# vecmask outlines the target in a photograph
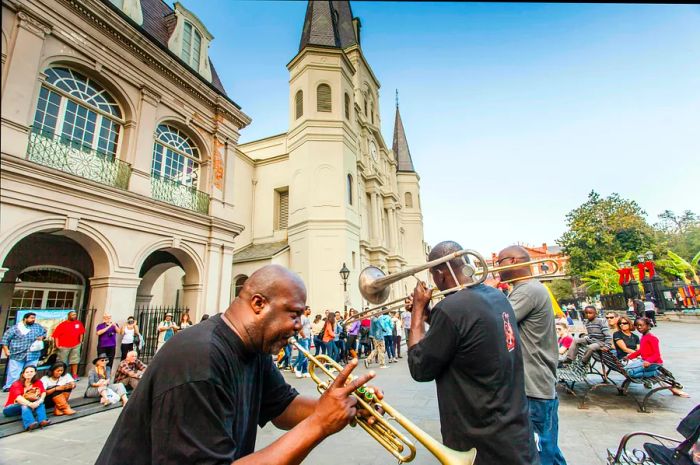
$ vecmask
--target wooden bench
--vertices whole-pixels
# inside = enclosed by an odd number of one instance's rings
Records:
[[[100,398],[92,398],[76,397],[70,399],[70,406],[77,412],[73,415],[53,416],[53,408],[47,409],[47,418],[54,424],[60,423],[73,420],[93,414],[103,412],[115,408],[121,407],[121,403],[119,403],[105,407],[99,402]],[[6,417],[0,414],[0,438],[24,432],[24,428],[20,416]]]
[[[618,389],[618,394],[622,396],[627,395],[630,386],[633,384],[643,385],[649,392],[644,397],[641,403],[636,396],[631,395],[637,404],[640,412],[650,413],[646,406],[647,401],[656,393],[663,390],[682,389],[683,387],[674,377],[672,373],[663,366],[659,368],[657,374],[652,377],[634,378],[629,376],[621,360],[617,358],[614,351],[600,351],[593,354],[593,359],[602,365],[604,376],[605,374],[605,382],[614,385]],[[616,382],[608,377],[612,373],[617,373],[623,377],[622,383]]]

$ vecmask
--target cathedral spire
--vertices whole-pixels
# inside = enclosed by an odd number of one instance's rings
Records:
[[[359,43],[349,1],[315,0],[309,0],[300,43],[299,52],[307,46],[313,45],[325,47],[331,47],[344,49],[348,47]]]
[[[400,172],[415,172],[402,121],[399,110],[398,89],[396,92],[396,113],[392,149],[396,157],[398,164],[397,170]]]

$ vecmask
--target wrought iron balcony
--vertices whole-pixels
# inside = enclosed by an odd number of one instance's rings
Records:
[[[69,139],[33,129],[30,133],[29,142],[27,153],[28,159],[34,162],[107,185],[127,190],[131,171],[130,165],[116,158],[112,155],[106,154],[75,142]]]
[[[182,184],[175,180],[151,174],[152,198],[170,203],[174,205],[192,210],[204,214],[208,214],[210,199],[209,195],[194,188]]]

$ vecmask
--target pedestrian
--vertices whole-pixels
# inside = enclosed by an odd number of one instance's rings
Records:
[[[361,324],[360,320],[356,320],[351,324],[346,327],[346,329],[348,336],[346,343],[347,345],[347,350],[350,358],[359,358],[357,353],[358,345],[358,341],[360,332]],[[351,307],[350,312],[351,319],[357,315],[357,310]]]
[[[408,343],[409,336],[410,332],[411,322],[411,312],[407,311],[403,311],[401,315],[401,319],[402,321],[405,339],[406,343]]]
[[[106,354],[108,361],[107,366],[111,369],[115,355],[116,350],[117,338],[120,328],[118,324],[112,320],[111,314],[105,312],[103,316],[103,322],[97,325],[96,332],[98,337],[97,348],[97,352],[101,354]]]
[[[345,384],[356,363],[349,364],[326,389],[319,400],[300,396],[284,379],[274,366],[270,355],[278,352],[294,332],[301,329],[300,318],[305,309],[306,290],[297,274],[277,265],[268,265],[252,274],[227,310],[184,332],[164,347],[154,359],[128,404],[118,419],[95,465],[156,464],[221,464],[238,463],[288,465],[301,463],[310,451],[327,437],[345,427],[358,414],[354,392],[374,375],[367,373]],[[270,421],[279,428],[287,430],[280,438],[263,448],[255,450],[257,430]],[[380,391],[374,393],[380,400],[383,396]]]
[[[392,335],[394,347],[394,353],[396,354],[396,358],[402,358],[401,353],[402,326],[401,321],[398,315],[398,312],[392,312]]]
[[[380,368],[387,368],[385,357],[385,346],[384,331],[377,317],[372,317],[371,322],[370,331],[369,335],[371,340],[373,349],[369,355],[365,358],[364,363],[366,368],[377,359],[380,366]]]
[[[189,313],[187,311],[181,315],[180,321],[178,325],[179,329],[179,330],[183,330],[193,326]]]
[[[389,364],[397,362],[394,351],[393,335],[393,325],[391,317],[387,313],[383,313],[378,319],[383,332],[383,338]],[[387,307],[383,307],[382,311],[386,311]]]
[[[515,315],[522,345],[522,355],[524,367],[524,381],[530,420],[534,430],[534,438],[542,465],[565,465],[566,461],[558,445],[558,411],[559,401],[556,392],[556,372],[559,361],[559,354],[553,304],[549,291],[541,282],[532,277],[531,266],[522,266],[501,271],[499,275],[503,281],[509,281],[513,283],[508,299]],[[527,250],[520,246],[509,246],[499,252],[497,264],[501,266],[530,262],[531,258]],[[563,325],[568,327],[568,322],[564,318]]]
[[[137,340],[140,342],[141,335],[140,334],[138,325],[137,325],[133,316],[129,316],[124,326],[119,329],[122,336],[120,347],[120,357],[124,359],[127,353],[138,348]]]
[[[408,345],[408,363],[411,375],[418,382],[436,381],[443,444],[459,451],[478,450],[474,465],[531,465],[539,463],[529,419],[523,369],[523,349],[516,324],[516,316],[505,295],[495,288],[480,283],[445,296],[432,310],[428,309],[433,293],[424,282],[418,282],[406,310],[412,310],[412,325]],[[463,256],[430,268],[430,275],[437,288],[442,291],[472,282],[462,271],[466,264]],[[427,260],[433,261],[461,251],[462,247],[454,241],[444,241],[432,248]],[[430,328],[426,331],[424,323],[429,320]]]
[[[70,367],[72,377],[76,382],[79,381],[78,374],[78,366],[80,362],[81,347],[85,331],[84,325],[77,317],[77,312],[74,310],[70,310],[65,321],[58,324],[52,333],[52,337],[58,350],[58,359],[62,361]]]
[[[328,313],[324,326],[324,328],[322,340],[325,348],[325,352],[331,359],[336,360],[337,358],[337,347],[335,343],[336,329],[335,313]]]
[[[297,340],[307,352],[310,350],[310,346],[313,334],[312,333],[312,324],[310,318],[311,310],[309,306],[306,306],[303,314],[301,317],[301,328],[298,334]],[[310,377],[308,370],[308,360],[304,354],[300,350],[294,368],[296,378]]]
[[[3,412],[4,416],[9,417],[21,415],[23,424],[25,431],[30,431],[42,427],[48,426],[51,422],[47,419],[44,401],[46,394],[44,387],[40,380],[35,366],[29,365],[22,369],[19,379],[12,383],[6,403]]]
[[[656,315],[657,311],[656,310],[656,305],[653,297],[651,293],[647,293],[644,298],[644,316],[650,320],[652,328],[657,326]]]
[[[325,323],[323,319],[322,315],[318,314],[314,316],[314,320],[311,326],[314,348],[315,346],[315,352],[314,356],[318,356],[320,352],[321,353],[325,354],[325,348],[322,340]]]
[[[9,391],[12,384],[19,379],[25,367],[32,366],[36,366],[40,357],[44,345],[43,341],[46,336],[47,332],[45,328],[36,322],[36,313],[32,312],[28,312],[23,315],[22,320],[7,330],[4,334],[2,340],[2,351],[5,356],[8,357],[7,376],[3,389],[5,392]]]
[[[172,313],[167,312],[164,317],[164,320],[160,322],[157,328],[158,336],[158,340],[157,345],[156,352],[172,337],[179,328],[176,324],[172,319],[173,317]]]

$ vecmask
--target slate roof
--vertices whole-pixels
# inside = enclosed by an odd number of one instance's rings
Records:
[[[394,132],[392,149],[397,159],[398,164],[397,171],[402,172],[415,172],[414,166],[412,160],[400,114],[399,108],[397,103],[396,110]]]
[[[287,241],[281,241],[279,242],[261,244],[252,244],[235,253],[234,254],[233,259],[234,263],[246,262],[267,259],[271,258],[289,248]]]
[[[174,10],[162,0],[141,0],[141,4],[143,17],[143,22],[140,27],[165,50],[168,50],[168,41],[174,29],[176,21]],[[225,96],[227,95],[213,64],[210,59],[212,78],[211,85],[218,91]],[[118,11],[118,8],[114,7],[110,0],[102,0],[111,6]],[[196,71],[192,70],[193,74],[200,78],[200,76]],[[176,55],[170,51],[172,55]]]
[[[315,0],[309,0],[300,42],[299,51],[303,50],[306,46],[311,45],[339,48],[343,49],[358,43],[353,24],[353,17],[349,1]]]

